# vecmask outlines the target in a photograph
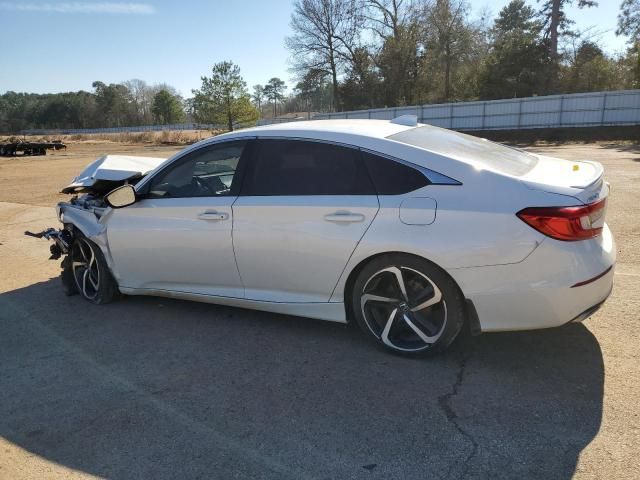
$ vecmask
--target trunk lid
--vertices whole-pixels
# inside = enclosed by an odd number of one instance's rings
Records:
[[[527,173],[519,178],[528,188],[559,194],[572,196],[585,204],[589,204],[608,196],[609,188],[603,177],[604,169],[600,163],[591,161],[573,161],[538,155],[538,163]]]

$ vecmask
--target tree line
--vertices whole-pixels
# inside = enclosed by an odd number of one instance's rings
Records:
[[[468,100],[483,100],[630,88],[640,88],[640,0],[622,0],[616,34],[626,36],[629,45],[625,53],[610,55],[600,47],[593,29],[579,30],[566,11],[571,4],[588,9],[598,3],[593,0],[539,0],[531,5],[524,0],[513,0],[492,19],[485,15],[473,17],[467,0],[294,0],[290,36],[285,39],[291,55],[291,69],[297,84],[288,92],[284,80],[274,76],[263,85],[254,85],[250,92],[238,66],[229,60],[213,64],[210,76],[201,76],[201,87],[192,91],[192,98],[182,99],[175,89],[166,84],[150,85],[136,79],[117,84],[93,83],[93,90],[44,95],[8,92],[0,96],[0,132],[16,132],[29,128],[92,128],[176,123],[184,121],[219,124],[231,130],[236,126],[253,124],[259,117],[274,117],[291,112],[334,111]]]
[[[0,96],[0,132],[16,133],[24,129],[38,128],[55,129],[77,129],[178,123],[184,120],[185,116],[182,99],[174,88],[166,84],[150,85],[138,78],[118,84],[106,84],[100,81],[92,82],[93,92],[83,91],[47,94],[18,93],[10,91]]]
[[[580,8],[589,8],[598,4],[592,0],[542,0],[529,4],[523,0],[511,0],[492,21],[485,15],[473,18],[467,0],[295,0],[291,22],[292,35],[285,40],[293,58],[292,69],[299,79],[296,89],[302,95],[312,99],[327,86],[331,89],[332,110],[344,110],[469,100],[495,99],[640,87],[639,39],[640,35],[640,0],[623,0],[619,12],[617,34],[626,36],[629,41],[627,52],[619,55],[609,55],[597,44],[598,33],[591,28],[579,30],[568,14],[567,7],[573,4]]]

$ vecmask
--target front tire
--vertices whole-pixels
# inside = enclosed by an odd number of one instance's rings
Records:
[[[95,304],[103,304],[111,302],[118,292],[116,283],[112,276],[107,264],[106,260],[101,250],[96,244],[85,237],[78,235],[75,239],[71,247],[69,255],[70,268],[74,283],[78,293],[86,300]]]
[[[373,259],[360,272],[354,284],[351,301],[355,319],[362,330],[377,343],[388,350],[401,354],[428,354],[442,351],[448,347],[460,332],[465,318],[465,304],[463,295],[453,279],[443,270],[429,261],[408,254],[389,254]]]

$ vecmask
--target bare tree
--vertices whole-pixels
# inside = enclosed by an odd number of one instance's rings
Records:
[[[149,85],[145,81],[138,79],[133,79],[123,82],[123,84],[130,92],[135,104],[139,123],[141,124],[151,122],[152,118],[151,114],[151,110],[153,102],[154,94],[151,93]]]
[[[366,4],[367,10],[365,14],[370,29],[383,40],[392,37],[396,39],[400,37],[402,27],[414,20],[413,14],[415,11],[415,2],[412,0],[366,0]]]
[[[294,4],[294,11],[291,18],[291,27],[294,34],[286,39],[286,44],[292,55],[293,69],[302,77],[308,70],[324,71],[331,79],[333,90],[333,98],[334,108],[340,109],[339,76],[345,71],[346,67],[355,57],[356,50],[359,44],[359,38],[364,22],[360,0],[296,0]]]
[[[122,82],[122,85],[128,89],[136,109],[137,119],[137,124],[148,124],[154,122],[154,116],[152,111],[156,95],[163,89],[175,97],[180,97],[179,92],[172,86],[165,83],[150,85],[144,81],[139,79],[133,79]]]

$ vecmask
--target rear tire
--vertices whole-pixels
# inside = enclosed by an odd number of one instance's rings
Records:
[[[75,239],[71,246],[68,261],[71,275],[77,291],[85,300],[95,304],[103,304],[111,302],[118,293],[117,285],[109,269],[105,258],[100,248],[93,242],[80,234],[77,234]],[[63,282],[65,273],[63,270]]]
[[[356,321],[365,334],[379,345],[395,353],[406,355],[428,355],[445,350],[458,335],[464,323],[466,315],[464,296],[452,278],[438,266],[424,259],[409,254],[388,254],[376,258],[365,265],[355,281],[350,300]]]

